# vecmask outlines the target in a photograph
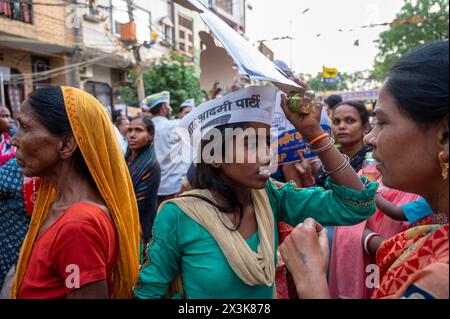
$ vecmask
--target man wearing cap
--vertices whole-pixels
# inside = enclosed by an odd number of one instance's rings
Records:
[[[178,117],[181,120],[195,108],[195,101],[194,99],[190,99],[185,101],[180,105],[180,111]]]
[[[142,103],[142,106],[149,110],[152,116],[152,120],[155,126],[155,133],[154,144],[156,156],[161,168],[161,181],[158,193],[158,205],[165,200],[173,197],[181,190],[183,179],[188,170],[189,166],[174,162],[171,158],[171,153],[177,141],[170,137],[179,124],[179,120],[170,120],[172,109],[170,105],[170,92],[164,91],[147,97]]]
[[[142,116],[146,117],[153,118],[153,114],[150,112],[150,108],[148,106],[144,105],[141,106],[142,112]]]

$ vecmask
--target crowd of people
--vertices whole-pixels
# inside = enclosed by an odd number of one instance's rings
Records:
[[[284,298],[316,299],[449,298],[448,164],[449,160],[449,42],[443,41],[430,44],[406,54],[395,62],[381,91],[373,115],[361,101],[344,101],[338,96],[330,96],[324,101],[330,118],[332,133],[325,132],[321,125],[322,109],[305,115],[295,112],[289,107],[290,97],[274,88],[254,86],[217,97],[196,107],[193,98],[178,106],[178,119],[173,119],[170,92],[155,93],[142,101],[142,114],[131,119],[121,110],[110,111],[88,93],[72,87],[53,87],[36,90],[27,97],[14,120],[8,107],[2,106],[0,114],[0,279],[1,297],[14,299],[105,298],[269,299]],[[307,160],[302,152],[299,162],[280,166],[274,174],[270,145],[273,112],[276,103],[317,156]],[[174,150],[180,142],[172,133],[183,127],[202,136],[195,161],[174,161]],[[256,133],[241,133],[229,139],[228,130]],[[296,80],[307,90],[306,83]]]

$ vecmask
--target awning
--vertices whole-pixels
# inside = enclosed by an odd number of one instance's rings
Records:
[[[73,47],[67,47],[56,44],[47,43],[35,39],[19,37],[17,36],[9,35],[3,32],[0,32],[0,46],[9,48],[28,51],[33,52],[38,52],[46,54],[60,54],[71,53],[76,49]]]

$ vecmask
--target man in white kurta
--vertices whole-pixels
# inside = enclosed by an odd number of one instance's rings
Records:
[[[162,92],[148,97],[144,100],[142,104],[149,108],[153,116],[152,120],[155,126],[155,135],[154,144],[156,156],[161,168],[161,181],[158,193],[158,199],[159,203],[167,199],[174,197],[181,189],[184,177],[185,177],[189,168],[189,163],[181,163],[173,159],[171,155],[178,142],[174,137],[173,133],[179,125],[179,120],[169,120],[172,110],[170,103],[170,92]]]

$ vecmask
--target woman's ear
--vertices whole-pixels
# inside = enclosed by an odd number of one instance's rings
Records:
[[[74,137],[72,134],[70,134],[63,137],[60,142],[59,154],[62,159],[68,159],[73,156],[73,155],[78,148],[78,146]]]
[[[448,162],[449,160],[449,116],[447,115],[439,124],[437,131],[437,135],[438,145],[440,152],[443,152],[444,158],[442,158]]]

